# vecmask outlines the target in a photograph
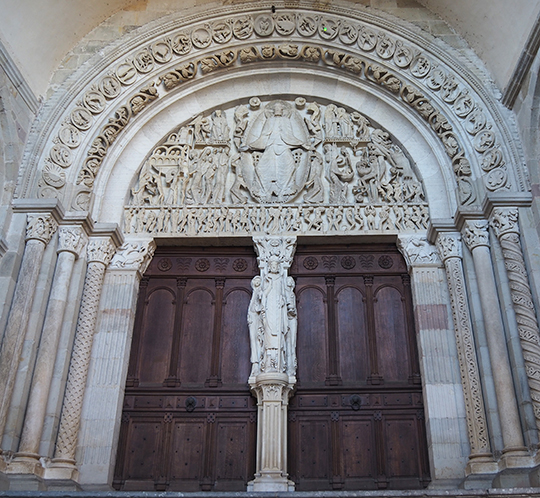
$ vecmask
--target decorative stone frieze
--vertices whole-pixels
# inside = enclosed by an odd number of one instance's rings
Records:
[[[296,382],[296,342],[297,324],[296,301],[294,293],[294,280],[286,274],[290,267],[296,245],[296,237],[270,236],[259,236],[253,238],[258,256],[260,275],[253,278],[252,283],[253,292],[248,311],[252,368],[249,380],[250,386],[258,401],[258,428],[256,468],[255,479],[247,485],[250,491],[285,491],[294,490],[294,483],[288,480],[287,469],[287,412],[288,400]]]
[[[463,388],[468,436],[471,450],[467,471],[468,473],[479,474],[492,473],[498,470],[491,453],[487,423],[473,333],[472,325],[462,264],[462,258],[461,237],[459,233],[442,233],[437,236],[436,245],[445,267],[450,297],[461,380]]]
[[[520,241],[520,235],[518,219],[519,214],[517,208],[494,208],[491,219],[491,224],[501,245],[505,262],[505,266],[510,284],[510,289],[513,307],[516,317],[519,336],[525,362],[528,382],[537,426],[540,430],[540,334],[527,272]]]
[[[82,408],[90,361],[93,341],[105,271],[115,252],[115,247],[110,238],[90,239],[87,248],[87,259],[88,263],[71,359],[54,456],[52,463],[45,471],[45,477],[51,479],[71,479],[76,480],[78,475],[75,459],[75,455],[81,418]]]

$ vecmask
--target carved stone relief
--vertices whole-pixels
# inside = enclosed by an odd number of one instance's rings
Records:
[[[250,102],[231,109],[220,109],[197,116],[173,132],[153,150],[143,165],[131,193],[130,205],[125,208],[125,232],[130,233],[171,233],[176,234],[227,233],[239,234],[255,232],[274,233],[415,230],[426,229],[429,215],[423,187],[414,172],[411,161],[385,130],[374,127],[361,113],[332,104],[325,105],[298,97],[294,101],[274,100],[264,103],[256,96]]]
[[[462,123],[470,138],[477,161],[484,173],[484,184],[489,191],[512,188],[498,134],[487,110],[459,75],[408,40],[356,19],[347,20],[329,13],[318,15],[300,12],[282,12],[271,15],[266,13],[256,15],[234,14],[225,20],[195,23],[179,28],[165,38],[156,40],[146,47],[140,47],[127,59],[119,63],[109,74],[103,75],[81,95],[58,130],[43,168],[40,196],[55,198],[66,183],[65,169],[73,163],[73,156],[83,137],[92,127],[95,117],[104,112],[130,86],[145,79],[145,87],[121,107],[132,109],[133,115],[141,111],[150,101],[158,97],[157,87],[162,85],[166,93],[181,83],[231,65],[278,59],[295,60],[334,66],[355,74],[379,85],[402,99],[426,120],[439,136],[452,160],[457,179],[461,204],[472,204],[476,199],[471,176],[470,162],[447,116],[452,115],[452,120]],[[88,150],[87,163],[77,178],[80,189],[73,201],[75,209],[87,209],[95,176],[101,162]],[[222,44],[249,39],[261,43],[238,49],[221,49]],[[118,128],[113,125],[107,129],[106,143],[110,145],[125,124]],[[298,36],[299,40],[272,44],[267,42],[271,37]],[[447,117],[437,109],[429,95],[439,97],[446,110]],[[525,174],[517,170],[520,191],[528,188]],[[214,53],[197,59],[197,49],[216,48]],[[320,42],[321,46],[297,43],[307,37]],[[157,78],[148,85],[148,77],[161,69]],[[422,90],[413,87],[406,79],[414,81]],[[395,76],[393,67],[406,78]],[[330,43],[336,48],[324,47]],[[347,52],[340,51],[340,44]]]

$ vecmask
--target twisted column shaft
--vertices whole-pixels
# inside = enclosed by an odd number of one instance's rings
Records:
[[[513,308],[515,313],[520,341],[523,353],[532,403],[536,421],[536,426],[540,430],[540,336],[538,323],[535,312],[533,300],[520,241],[518,218],[518,210],[514,208],[498,208],[494,210],[491,222],[501,246],[510,287]]]

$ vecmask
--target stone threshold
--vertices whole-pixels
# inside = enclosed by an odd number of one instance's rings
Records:
[[[281,492],[168,492],[146,491],[0,491],[0,498],[178,498],[182,497],[191,498],[402,498],[480,498],[484,497],[495,498],[523,498],[540,497],[540,488],[536,487],[528,488],[491,489],[483,490],[417,490],[349,491]]]

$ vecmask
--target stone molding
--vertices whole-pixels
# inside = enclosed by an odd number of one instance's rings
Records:
[[[183,67],[190,78],[190,64],[197,64],[201,74],[207,74],[221,67],[229,67],[235,44],[245,45],[245,40],[263,44],[285,36],[294,42],[281,50],[279,41],[274,47],[285,59],[310,61],[315,53],[299,50],[298,57],[291,52],[296,41],[315,40],[325,51],[327,60],[337,65],[354,74],[356,52],[376,64],[369,74],[372,81],[383,86],[392,96],[395,71],[405,77],[406,101],[419,113],[430,119],[429,106],[443,106],[447,118],[452,122],[464,124],[475,152],[468,160],[483,167],[488,177],[486,187],[493,190],[507,187],[510,181],[505,164],[522,164],[521,159],[510,138],[514,132],[506,127],[497,101],[482,89],[481,82],[464,68],[452,69],[448,56],[436,45],[392,22],[378,18],[363,10],[351,11],[337,7],[334,12],[316,13],[301,6],[294,11],[280,12],[281,18],[248,5],[216,10],[211,22],[195,16],[176,19],[151,32],[151,36],[133,37],[130,56],[123,60],[114,53],[112,68],[109,58],[106,72],[100,63],[89,71],[94,77],[93,82],[80,91],[72,104],[63,105],[67,110],[61,119],[58,113],[46,127],[54,126],[57,142],[47,153],[50,167],[47,173],[49,184],[42,178],[43,195],[58,195],[54,183],[62,182],[62,173],[77,157],[76,148],[87,141],[95,128],[92,122],[102,114],[112,113],[119,99],[129,103],[135,95],[128,87],[135,85],[139,90],[151,87],[151,82],[162,84],[164,75]],[[527,181],[518,167],[516,190],[525,190]],[[448,129],[447,151],[456,149],[456,136]],[[31,195],[28,171],[26,181],[19,187],[23,196]],[[269,33],[262,26],[263,16],[269,19],[272,28]],[[35,159],[44,154],[27,154],[29,168]],[[140,101],[143,105],[146,98],[140,97],[131,109],[138,112]],[[162,37],[163,26],[168,26],[171,40]],[[420,93],[408,84],[414,81],[420,87]],[[235,63],[242,64],[237,53],[233,58]],[[202,59],[192,58],[200,50]],[[79,130],[73,121],[82,126]],[[342,26],[336,24],[340,17]],[[456,164],[455,170],[463,168]]]
[[[464,224],[462,231],[463,240],[470,251],[473,251],[476,247],[483,246],[489,247],[489,223],[485,220],[467,220]]]
[[[461,380],[464,395],[467,429],[471,451],[469,458],[468,472],[481,474],[494,472],[498,470],[491,453],[482,389],[474,339],[473,330],[462,263],[461,237],[459,233],[440,233],[437,238],[436,245],[445,267],[450,297]]]
[[[513,308],[515,313],[518,331],[526,369],[528,382],[537,428],[540,428],[540,333],[527,272],[520,240],[519,221],[518,223],[519,213],[517,208],[494,208],[490,222],[501,246],[509,282]]]
[[[27,217],[26,240],[39,240],[47,245],[58,228],[58,224],[51,214],[28,214]]]
[[[425,235],[412,235],[398,234],[397,244],[398,248],[404,257],[409,271],[415,267],[427,267],[431,266],[442,267],[439,255],[435,246],[429,243]]]
[[[66,252],[70,252],[74,254],[76,258],[80,257],[83,250],[87,242],[87,238],[85,232],[81,227],[73,226],[61,226],[58,231],[58,240],[57,253]]]
[[[110,270],[122,270],[135,271],[142,275],[146,270],[152,259],[156,246],[155,242],[151,239],[147,240],[133,240],[127,241],[118,249],[109,266]]]

